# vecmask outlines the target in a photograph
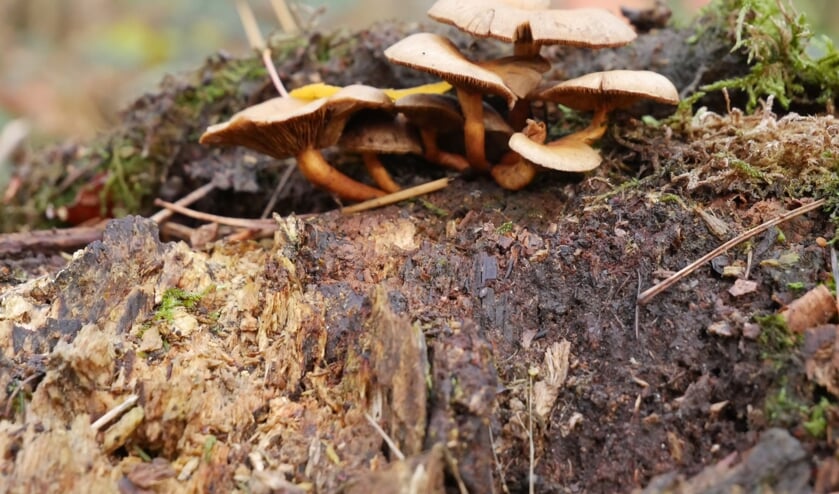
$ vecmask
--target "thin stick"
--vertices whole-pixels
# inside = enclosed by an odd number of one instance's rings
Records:
[[[172,203],[157,198],[154,202],[155,205],[171,210],[179,214],[203,221],[236,227],[256,229],[270,229],[276,227],[276,221],[272,219],[249,219],[225,217],[197,211]]]
[[[284,32],[291,34],[297,34],[299,31],[299,27],[285,0],[270,0],[275,14]]]
[[[505,494],[509,494],[509,490],[506,481],[504,471],[497,454],[495,447],[494,439],[491,424],[488,428],[490,442],[494,460],[501,484],[502,489]]]
[[[215,183],[210,182],[195,190],[178,200],[174,202],[174,204],[185,207],[190,205],[209,194],[215,187]],[[173,216],[175,213],[167,209],[162,209],[149,218],[159,224],[164,222]]]
[[[654,297],[697,269],[702,265],[740,243],[788,220],[814,210],[825,204],[826,199],[820,199],[794,210],[790,211],[749,230],[738,236],[728,241],[672,275],[658,284],[646,290],[639,295],[636,302],[639,305],[643,305],[649,302]]]
[[[389,436],[373,418],[369,414],[365,412],[365,417],[372,427],[381,435],[383,439],[389,447],[399,460],[404,460],[405,456],[394,442]]]
[[[528,429],[529,451],[529,494],[534,494],[535,490],[534,468],[535,458],[535,449],[533,437],[533,424],[532,397],[533,379],[534,373],[532,369],[529,373],[528,388]]]
[[[274,208],[281,192],[285,187],[296,167],[293,164],[289,164],[280,179],[260,217],[261,219],[265,219],[270,215]]]
[[[139,396],[135,394],[131,394],[127,399],[117,406],[107,412],[94,422],[91,424],[91,428],[95,431],[97,431],[114,419],[122,414],[137,403]]]
[[[837,262],[837,252],[834,246],[831,244],[831,267],[834,285],[838,282],[839,278],[839,262]],[[837,290],[836,298],[836,302],[837,310],[839,310],[839,290]]]
[[[639,338],[639,331],[640,309],[640,305],[636,304],[635,308],[634,321],[635,339],[638,340]],[[640,270],[637,270],[637,282],[636,299],[638,299],[641,293],[642,279],[641,275]]]
[[[341,208],[342,214],[350,214],[392,204],[404,200],[416,197],[443,189],[451,182],[452,178],[444,178],[406,189],[377,198],[362,202],[352,206]]]
[[[260,30],[254,14],[246,0],[236,0],[235,5],[250,45],[254,49],[261,52],[262,59],[265,66],[274,85],[282,97],[288,97],[288,94],[278,75],[275,67],[271,59],[271,51],[265,42]]]

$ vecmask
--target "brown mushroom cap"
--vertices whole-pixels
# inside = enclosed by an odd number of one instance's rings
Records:
[[[637,35],[628,24],[607,10],[594,8],[585,8],[569,10],[549,9],[550,2],[545,0],[439,0],[428,10],[428,15],[434,20],[452,25],[477,37],[489,37],[508,42],[529,41],[537,45],[559,44],[593,48],[622,46],[634,40]]]
[[[348,118],[356,111],[367,108],[377,108],[386,109],[392,106],[392,101],[380,90],[368,86],[355,85],[344,88],[330,97],[310,101],[289,97],[278,97],[247,108],[233,115],[230,120],[210,126],[200,138],[201,144],[220,144],[244,146],[275,158],[285,158],[293,156],[300,150],[308,147],[321,148],[333,145],[337,142]]]
[[[432,33],[417,33],[403,39],[388,48],[383,53],[392,62],[436,75],[458,88],[483,94],[493,94],[503,97],[510,106],[519,98],[525,96],[539,83],[545,62],[542,58],[524,57],[509,57],[489,62],[475,63],[466,58],[448,38]]]
[[[581,139],[571,138],[567,139],[563,138],[548,144],[541,144],[530,139],[523,133],[519,132],[512,135],[509,141],[509,147],[525,159],[538,165],[551,169],[569,172],[586,172],[594,169],[601,164],[602,158],[599,152]]]
[[[555,102],[577,110],[590,111],[606,108],[611,109],[627,107],[642,99],[646,99],[668,104],[676,104],[680,101],[678,91],[671,81],[662,75],[651,71],[613,70],[593,73],[542,88],[536,91],[535,98]]]
[[[347,151],[361,153],[404,154],[416,154],[421,155],[423,151],[416,130],[409,126],[405,118],[396,118],[388,114],[357,114],[347,125],[338,142],[339,147]]]
[[[395,100],[395,110],[406,116],[409,121],[418,127],[432,127],[439,132],[450,132],[462,130],[464,123],[464,119],[462,115],[456,98],[447,95],[431,94],[414,94]]]

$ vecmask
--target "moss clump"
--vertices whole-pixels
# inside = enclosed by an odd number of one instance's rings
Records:
[[[839,52],[827,36],[813,36],[804,14],[799,14],[788,0],[714,0],[704,11],[712,24],[725,25],[734,39],[733,51],[740,51],[745,54],[750,65],[750,71],[742,76],[720,80],[702,87],[690,98],[683,101],[682,108],[688,108],[709,92],[725,89],[743,90],[748,97],[746,108],[747,112],[753,111],[757,106],[759,98],[771,96],[786,110],[793,102],[808,105],[817,104],[826,106],[829,112],[833,111],[836,98],[839,94]],[[693,39],[699,42],[707,32],[701,32]],[[812,52],[821,52],[815,59]]]
[[[169,288],[164,293],[159,307],[155,314],[155,319],[172,322],[174,315],[173,310],[178,307],[183,307],[189,309],[193,308],[203,297],[205,293],[196,294],[187,292],[178,288]]]

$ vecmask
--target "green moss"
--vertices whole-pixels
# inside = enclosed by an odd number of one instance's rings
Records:
[[[794,396],[789,393],[787,389],[787,384],[784,380],[777,392],[768,396],[765,401],[764,406],[765,415],[771,424],[781,426],[788,426],[798,423],[807,413],[808,407]]]
[[[703,11],[710,23],[724,25],[735,41],[731,52],[738,51],[746,55],[751,70],[743,76],[720,80],[700,88],[698,92],[683,102],[680,108],[688,109],[708,92],[735,89],[744,91],[748,97],[746,109],[749,113],[757,107],[758,99],[772,95],[783,108],[788,108],[794,102],[822,104],[831,107],[839,92],[839,52],[827,36],[813,36],[805,16],[797,12],[789,0],[715,0]],[[720,34],[706,28],[693,39],[701,43],[703,36]],[[820,52],[818,58],[813,58],[812,52]],[[808,95],[808,88],[816,95]]]
[[[499,234],[506,234],[512,232],[513,230],[514,225],[512,221],[508,221],[503,223],[495,230]]]
[[[809,419],[802,424],[805,430],[814,438],[824,438],[827,430],[827,411],[832,407],[830,402],[827,398],[822,397],[819,402],[811,408],[808,415]]]
[[[785,320],[781,315],[775,314],[771,314],[763,316],[756,316],[755,321],[761,326],[761,331],[758,339],[758,343],[761,347],[762,357],[772,360],[777,364],[782,365],[790,358],[791,354],[790,350],[797,346],[799,342],[799,338],[789,331]]]
[[[791,290],[797,291],[801,291],[804,290],[805,286],[803,282],[789,282],[788,284],[787,282],[787,287]]]
[[[155,314],[155,319],[172,322],[174,315],[174,309],[178,307],[183,307],[189,309],[195,306],[208,291],[198,294],[190,293],[178,288],[169,288],[164,293],[159,307]]]

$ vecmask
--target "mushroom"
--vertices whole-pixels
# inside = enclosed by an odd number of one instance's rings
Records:
[[[670,80],[660,74],[651,71],[613,70],[592,73],[562,82],[537,91],[536,98],[562,104],[576,110],[585,111],[593,111],[594,115],[589,126],[575,134],[579,138],[589,142],[599,139],[604,133],[608,114],[615,109],[627,108],[640,100],[645,99],[668,104],[676,104],[680,101],[678,91]]]
[[[469,163],[460,155],[439,149],[437,138],[440,133],[445,134],[462,130],[464,125],[464,119],[461,113],[456,99],[444,95],[428,94],[413,94],[399,99],[395,103],[395,109],[406,117],[408,121],[418,129],[422,143],[424,158],[429,161],[462,172],[469,168]]]
[[[511,108],[517,99],[526,96],[539,82],[547,62],[540,57],[512,57],[484,63],[475,63],[466,58],[451,41],[439,35],[428,33],[416,33],[387,48],[384,53],[391,62],[434,74],[455,87],[464,118],[464,144],[469,165],[479,171],[488,171],[490,166],[485,157],[482,95],[493,94],[504,98]]]
[[[516,179],[508,176],[507,181],[518,180],[523,183],[522,187],[528,183],[536,173],[536,169],[527,163],[534,163],[546,168],[569,172],[584,172],[589,171],[600,165],[602,159],[600,153],[589,145],[585,138],[575,133],[543,145],[544,137],[541,142],[533,137],[534,131],[527,132],[531,125],[541,125],[544,129],[544,123],[529,120],[527,131],[513,134],[510,139],[509,144],[510,149],[524,159],[525,163],[517,163],[517,167],[509,172],[516,174]]]
[[[200,138],[202,144],[240,145],[279,159],[294,156],[302,173],[312,183],[348,200],[361,201],[385,195],[384,191],[353,180],[332,167],[323,157],[319,149],[333,145],[337,142],[348,119],[353,113],[362,109],[391,109],[394,103],[381,91],[370,86],[354,85],[342,89],[330,97],[307,101],[292,97],[275,98],[247,108],[234,115],[229,121],[210,126]]]
[[[605,9],[587,8],[563,10],[550,8],[550,0],[439,0],[429,9],[428,14],[432,19],[452,25],[477,37],[490,37],[514,44],[514,56],[535,56],[539,54],[541,46],[555,44],[589,48],[600,48],[622,46],[634,40],[637,35],[626,22]],[[528,98],[523,98],[512,105],[508,120],[515,129],[523,127],[529,113]]]
[[[379,158],[379,154],[422,154],[422,146],[415,130],[408,126],[405,117],[394,118],[392,114],[384,113],[368,114],[364,113],[355,115],[347,125],[338,142],[338,147],[346,151],[360,153],[366,168],[368,172],[379,187],[389,193],[400,191],[400,186],[394,182]]]
[[[514,54],[518,56],[537,56],[542,45],[557,44],[591,48],[615,47],[624,45],[635,39],[636,34],[628,24],[605,9],[587,8],[566,10],[550,9],[550,0],[438,0],[426,13],[434,20],[452,25],[477,37],[488,37],[514,43]]]

